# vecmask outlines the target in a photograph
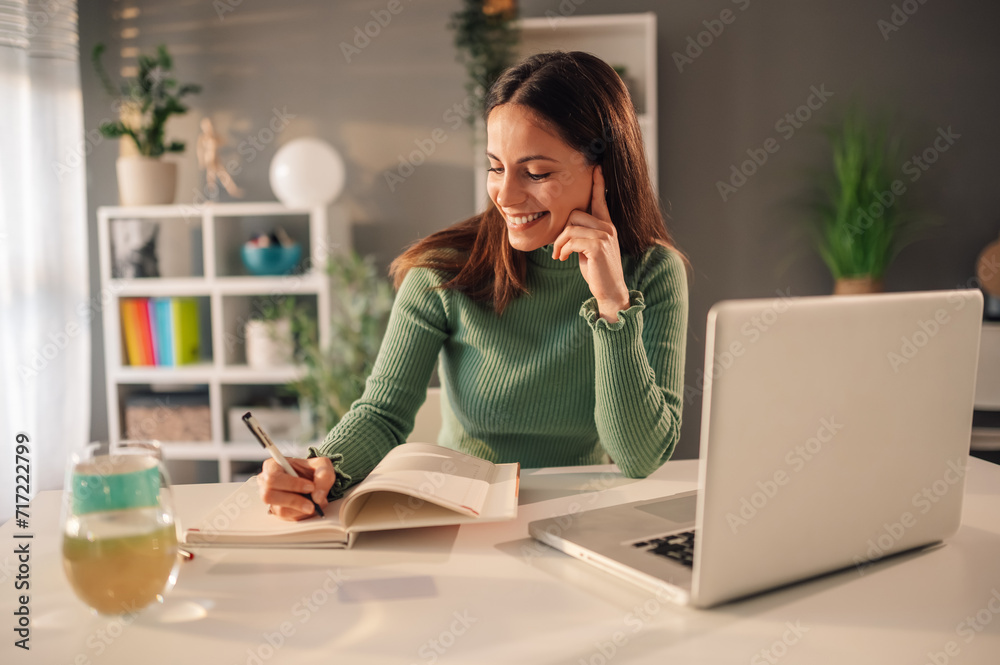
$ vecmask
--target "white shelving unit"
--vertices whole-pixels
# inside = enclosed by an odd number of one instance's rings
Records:
[[[247,367],[242,327],[248,317],[252,296],[298,295],[315,308],[322,345],[329,341],[330,285],[325,269],[328,258],[350,245],[348,224],[336,223],[337,238],[331,238],[328,208],[293,209],[276,202],[129,207],[100,207],[98,213],[109,436],[113,444],[123,439],[126,400],[132,393],[173,386],[193,386],[208,393],[211,441],[163,442],[163,450],[166,460],[204,460],[217,462],[219,482],[231,481],[234,462],[264,460],[265,452],[256,444],[230,442],[226,410],[247,399],[276,393],[281,386],[302,375],[302,368],[293,366],[263,370]],[[200,363],[175,367],[125,366],[119,301],[125,297],[172,297],[195,296],[209,315],[201,320],[203,331]],[[117,220],[153,220],[159,223],[158,251],[162,277],[124,279],[112,277],[112,226]],[[239,254],[241,245],[256,233],[267,232],[279,224],[303,246],[307,270],[301,274],[273,277],[252,276],[243,267]],[[306,444],[283,445],[287,454],[303,455]]]
[[[643,136],[650,177],[654,188],[654,192],[658,191],[657,82],[657,52],[656,13],[646,13],[582,16],[552,16],[525,18],[518,21],[521,37],[517,52],[518,58],[551,50],[584,51],[597,56],[614,67],[624,67],[626,81],[635,106]],[[485,174],[489,164],[484,154],[477,154],[475,181],[476,209],[480,211],[488,200]],[[483,144],[477,152],[482,153],[486,150]]]

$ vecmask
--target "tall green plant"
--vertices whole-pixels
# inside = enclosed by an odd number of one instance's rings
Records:
[[[893,189],[901,164],[899,139],[884,121],[869,121],[855,108],[845,114],[841,124],[827,131],[832,153],[832,170],[820,178],[821,196],[816,208],[815,239],[818,251],[835,279],[870,276],[874,280],[881,279],[890,262],[909,240],[908,233],[913,223]]]
[[[454,43],[459,52],[459,59],[465,66],[468,74],[466,90],[474,101],[477,112],[469,115],[469,122],[473,123],[481,115],[485,93],[504,70],[512,64],[515,56],[515,48],[521,36],[514,24],[517,18],[517,6],[515,0],[464,0],[462,9],[452,14],[448,27],[455,31]]]
[[[302,314],[293,327],[299,332],[299,359],[306,368],[305,377],[288,385],[311,409],[315,434],[321,436],[337,424],[363,392],[366,380],[374,366],[392,307],[393,291],[388,281],[381,276],[371,257],[363,257],[354,252],[329,261],[327,268],[330,278],[334,304],[330,322],[331,333],[329,345],[323,349],[319,343],[315,320]]]
[[[120,138],[126,135],[133,140],[142,156],[156,157],[166,152],[182,152],[186,145],[180,141],[164,142],[165,124],[172,115],[182,115],[189,109],[180,102],[183,97],[200,92],[201,86],[193,84],[178,85],[177,79],[169,77],[173,62],[165,46],[159,45],[156,56],[138,55],[138,76],[123,81],[116,87],[108,75],[101,60],[105,48],[104,44],[98,43],[93,49],[91,59],[94,67],[107,93],[119,103],[124,120],[102,123],[99,130],[107,138]]]

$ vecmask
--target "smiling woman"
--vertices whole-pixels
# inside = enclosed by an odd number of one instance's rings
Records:
[[[672,454],[680,433],[687,310],[686,262],[670,241],[649,180],[638,123],[625,85],[610,66],[590,54],[555,52],[533,56],[506,71],[491,88],[486,101],[489,210],[421,239],[392,264],[399,291],[383,344],[363,395],[301,467],[304,478],[293,478],[269,462],[264,465],[260,492],[275,514],[292,520],[312,516],[312,504],[298,493],[311,493],[320,506],[369,473],[391,448],[407,440],[437,360],[446,395],[438,443],[497,462],[518,462],[527,467],[593,464],[614,460],[627,477],[647,476]]]
[[[570,226],[577,225],[589,215],[594,178],[605,178],[604,204],[607,208],[606,222],[614,227],[620,251],[632,257],[641,256],[654,245],[675,249],[663,221],[648,173],[639,125],[629,93],[617,73],[598,57],[582,52],[552,52],[532,56],[507,70],[493,85],[486,98],[487,151],[491,164],[487,187],[494,205],[487,211],[430,236],[414,245],[392,264],[398,287],[411,266],[437,269],[452,277],[442,287],[457,289],[477,301],[488,303],[500,314],[512,300],[528,292],[524,280],[528,237],[505,230],[508,213],[547,212],[550,228],[563,229],[569,220],[568,210],[578,210]],[[497,194],[518,195],[517,178],[528,188],[536,182],[566,215],[543,208],[534,210],[497,200]],[[510,161],[511,173],[507,174],[500,158]],[[530,249],[556,241],[554,236]],[[518,155],[498,154],[521,150]]]

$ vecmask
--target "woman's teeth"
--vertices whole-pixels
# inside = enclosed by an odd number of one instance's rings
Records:
[[[524,216],[509,216],[508,219],[509,223],[516,226],[526,224],[537,219],[545,214],[545,211],[540,212]]]

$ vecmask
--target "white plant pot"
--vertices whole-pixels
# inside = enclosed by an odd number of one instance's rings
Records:
[[[172,204],[175,199],[177,180],[177,164],[157,158],[136,155],[119,157],[116,164],[120,202],[122,206],[165,205]]]
[[[291,321],[287,318],[269,321],[253,320],[246,322],[245,331],[246,356],[248,366],[259,369],[287,366],[294,363],[294,342],[291,329]]]

